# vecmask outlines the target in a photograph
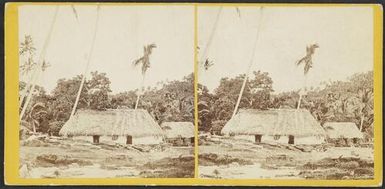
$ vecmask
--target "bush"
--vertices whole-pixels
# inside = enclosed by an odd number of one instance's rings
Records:
[[[54,121],[56,122],[51,122],[49,125],[49,129],[47,131],[49,135],[55,136],[59,136],[59,132],[62,127],[65,123],[64,121]]]

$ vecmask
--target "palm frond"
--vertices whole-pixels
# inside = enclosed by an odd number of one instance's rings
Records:
[[[145,57],[141,57],[141,58],[134,60],[133,63],[134,66],[137,66],[143,62],[144,58]]]
[[[301,64],[305,64],[304,67],[304,74],[306,75],[312,67],[313,62],[312,61],[312,57],[315,52],[315,49],[320,47],[318,45],[317,43],[306,47],[306,55],[295,63],[298,67]]]
[[[153,48],[157,48],[156,44],[149,44],[151,45],[147,45],[147,55],[148,55],[152,54],[152,50]]]
[[[33,110],[38,107],[45,108],[45,107],[44,103],[39,102],[35,104],[34,104],[32,108],[30,109]]]

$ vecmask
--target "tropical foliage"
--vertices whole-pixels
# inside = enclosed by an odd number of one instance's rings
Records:
[[[323,83],[321,87],[309,89],[306,95],[303,96],[301,108],[308,109],[321,124],[330,121],[346,121],[356,123],[357,127],[370,138],[373,134],[373,118],[374,114],[373,109],[373,71],[363,73],[358,73],[353,75],[345,81],[332,81],[327,83]],[[211,94],[204,85],[199,85],[198,93],[199,97],[198,109],[199,113],[199,131],[210,131],[212,128],[216,130],[222,126],[230,119],[236,100],[237,96],[242,84],[242,75],[232,78],[223,78],[218,86]],[[240,104],[240,108],[264,109],[273,108],[288,108],[295,109],[298,104],[298,99],[300,95],[300,91],[290,91],[273,94],[273,82],[267,73],[259,72],[254,72],[254,78],[250,78],[247,84]]]
[[[50,94],[46,94],[45,90],[39,86],[35,88],[39,89],[34,93],[33,101],[22,123],[28,130],[57,135],[59,130],[69,118],[71,110],[77,94],[81,81],[81,76],[79,75],[69,79],[59,79],[55,88]],[[194,122],[194,100],[193,75],[192,73],[180,80],[178,80],[160,83],[158,87],[148,88],[144,91],[142,102],[138,108],[145,109],[153,116],[158,123],[169,121],[183,121]],[[105,73],[96,72],[91,72],[91,78],[85,81],[85,84],[81,92],[79,103],[77,109],[93,109],[102,111],[106,109],[127,108],[134,108],[137,96],[136,91],[128,91],[116,94],[111,94],[110,81]],[[21,81],[20,90],[24,89],[25,83]]]

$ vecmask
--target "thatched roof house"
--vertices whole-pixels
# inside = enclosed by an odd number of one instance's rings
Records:
[[[61,129],[59,133],[60,135],[75,136],[126,136],[133,137],[163,136],[164,136],[164,132],[151,116],[146,110],[139,109],[135,110],[131,109],[113,109],[104,111],[88,110],[79,110],[71,119],[67,121]]]
[[[167,138],[179,138],[177,137],[185,138],[189,138],[194,137],[194,125],[190,122],[165,122],[161,124],[161,128],[165,131],[166,137]]]
[[[222,133],[227,134],[233,133],[234,134],[239,134],[254,135],[258,134],[265,135],[283,135],[304,136],[325,135],[325,131],[323,129],[310,113],[306,110],[300,109],[301,110],[291,109],[275,109],[271,110],[267,110],[263,111],[255,110],[240,110],[239,113],[234,116],[234,118],[228,121],[222,130]]]
[[[301,109],[284,109],[258,110],[254,110],[248,109],[246,110],[240,110],[233,118],[229,120],[223,128],[221,132],[224,134],[237,135],[254,135],[256,142],[261,140],[261,135],[268,136],[289,136],[289,143],[294,143],[294,137],[311,137],[313,136],[322,137],[326,134],[324,130],[311,114],[307,110]]]
[[[326,131],[329,138],[334,139],[344,138],[347,139],[357,138],[362,139],[363,137],[363,133],[359,131],[359,130],[355,123],[351,122],[326,122],[324,125],[324,127]]]

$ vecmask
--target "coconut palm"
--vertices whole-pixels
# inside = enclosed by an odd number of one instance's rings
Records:
[[[199,60],[200,63],[205,65],[203,65],[206,71],[207,69],[208,71],[208,67],[206,67],[207,61],[208,61],[206,56],[207,56],[209,50],[211,46],[211,44],[217,30],[218,25],[222,11],[222,7],[219,7],[219,9],[215,18],[214,23],[214,24],[210,33],[209,38],[207,42],[206,46],[203,50],[202,54]],[[239,18],[241,18],[241,12],[239,8],[240,7],[235,7],[236,12]],[[197,51],[198,50],[201,48],[197,47]]]
[[[212,66],[214,65],[213,61],[212,61],[207,58],[205,61],[204,66],[205,70],[207,70]]]
[[[304,67],[304,74],[306,75],[309,71],[312,66],[313,62],[312,61],[312,57],[315,52],[315,49],[320,47],[317,45],[319,44],[313,44],[307,47],[306,48],[306,55],[298,61],[297,61],[296,65],[305,64]]]
[[[20,55],[26,55],[26,54],[30,55],[34,55],[34,54],[36,50],[36,48],[34,46],[33,40],[31,35],[25,35],[24,41],[22,43],[21,41],[20,48]]]
[[[28,107],[28,105],[31,101],[32,97],[32,91],[36,90],[35,89],[37,79],[40,75],[41,67],[43,63],[44,58],[53,32],[53,30],[56,20],[59,8],[59,6],[56,6],[52,21],[51,22],[48,34],[46,37],[42,50],[42,51],[38,60],[36,68],[33,70],[32,77],[28,82],[32,81],[32,85],[26,98],[25,104],[24,104],[20,113],[20,115],[19,119],[22,120],[25,114]]]
[[[137,99],[135,105],[135,109],[137,109],[141,93],[143,92],[143,88],[145,77],[145,75],[147,71],[150,67],[150,56],[152,53],[152,49],[156,48],[157,47],[156,44],[151,44],[144,46],[143,52],[143,56],[133,61],[133,65],[136,66],[142,65],[141,66],[142,74],[142,80],[140,92],[137,96]]]
[[[250,60],[248,68],[245,74],[241,89],[234,109],[231,118],[233,118],[234,117],[237,111],[246,85],[250,71],[254,62],[254,58],[256,53],[256,49],[258,41],[261,28],[262,24],[261,26],[262,20],[264,7],[260,7],[260,13],[258,23],[258,29],[256,33],[256,37],[254,43],[252,51],[252,55]]]
[[[312,56],[314,55],[316,47],[317,48],[319,48],[318,44],[313,44],[311,45],[306,47],[306,55],[302,58],[296,62],[297,67],[298,66],[302,64],[304,64],[304,78],[305,76],[304,90],[306,90],[306,83],[307,75],[309,71],[313,64],[312,60]],[[297,109],[299,109],[300,108],[302,96],[304,95],[305,91],[300,91],[300,96],[297,105]]]
[[[71,119],[75,112],[79,101],[81,92],[83,88],[85,81],[86,75],[88,71],[90,64],[96,39],[96,36],[98,27],[99,17],[100,7],[98,4],[97,8],[96,17],[95,23],[93,36],[88,58],[84,72],[82,76],[82,79],[79,88],[74,105],[73,106],[69,119]],[[77,20],[77,14],[76,10],[73,5],[72,8]]]
[[[33,40],[32,36],[28,35],[26,35],[23,42],[20,43],[20,49],[19,51],[20,55],[25,56],[26,60],[24,64],[20,65],[20,73],[22,77],[24,76],[27,80],[26,86],[25,87],[21,93],[19,105],[21,108],[22,102],[23,102],[28,90],[29,90],[31,82],[31,79],[29,79],[31,71],[35,68],[36,64],[36,63],[33,58],[35,57],[33,57],[35,53],[36,49],[34,46]]]

